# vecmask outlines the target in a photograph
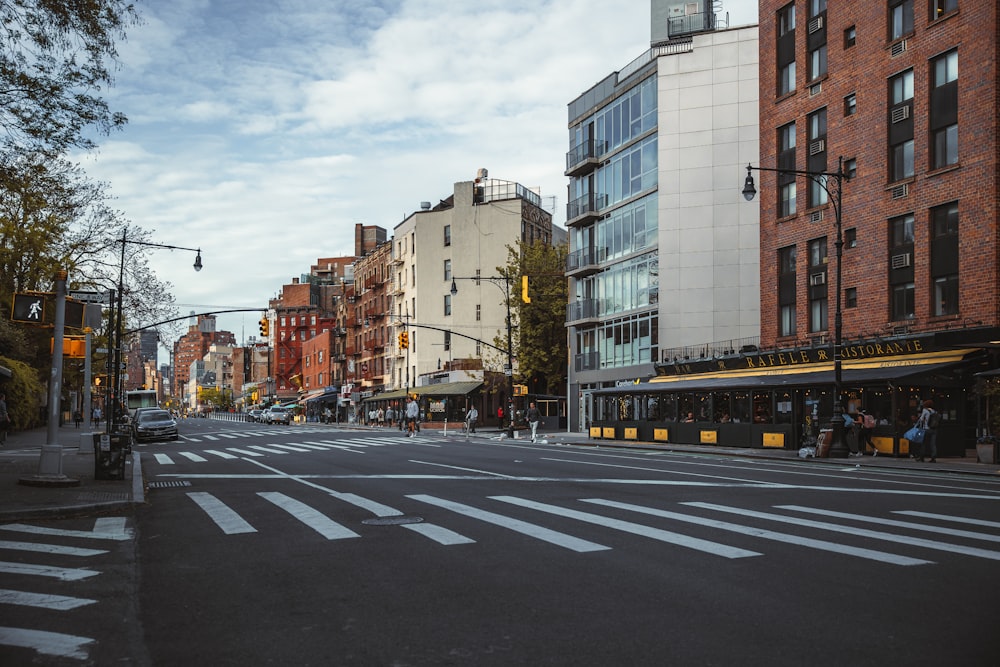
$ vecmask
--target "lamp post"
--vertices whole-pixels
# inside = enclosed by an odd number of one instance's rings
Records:
[[[109,385],[108,392],[113,398],[109,401],[106,394],[106,433],[111,434],[121,417],[119,410],[124,393],[122,389],[121,365],[123,318],[123,303],[125,256],[126,245],[131,244],[146,247],[161,248],[171,250],[185,250],[197,253],[193,267],[197,272],[203,268],[200,248],[191,248],[161,244],[127,238],[128,229],[124,228],[120,239],[116,239],[115,243],[121,243],[120,269],[117,287],[117,298],[115,302],[115,310],[112,314],[112,334],[114,342],[112,350],[112,381]]]
[[[492,277],[452,277],[450,292],[453,297],[459,292],[455,281],[459,279],[480,281],[485,280],[496,286],[504,292],[506,310],[507,364],[505,368],[505,374],[507,378],[507,414],[508,420],[507,437],[512,439],[514,434],[513,393],[514,387],[511,306],[510,293],[512,279],[508,276],[496,276]],[[502,280],[504,287],[499,286]]]
[[[830,457],[846,458],[849,452],[843,437],[844,417],[841,399],[842,379],[842,263],[843,245],[842,222],[842,195],[844,182],[851,179],[844,171],[843,156],[838,159],[838,168],[836,172],[814,171],[746,166],[747,174],[742,192],[746,201],[752,201],[756,194],[752,171],[764,171],[806,177],[823,189],[831,199],[835,214],[836,228],[836,260],[834,349],[834,399],[833,414],[830,422],[833,438],[830,449]],[[831,178],[833,183],[831,191]]]

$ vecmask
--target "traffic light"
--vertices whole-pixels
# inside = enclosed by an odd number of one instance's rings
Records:
[[[400,349],[408,349],[409,341],[408,332],[404,331],[399,334],[399,345]]]
[[[266,317],[260,318],[259,325],[260,335],[266,339],[269,335],[269,321]]]
[[[522,292],[522,301],[527,304],[532,302],[528,292],[528,276],[524,274],[521,278]]]

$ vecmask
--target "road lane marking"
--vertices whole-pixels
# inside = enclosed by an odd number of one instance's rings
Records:
[[[804,537],[689,515],[636,505],[601,499],[580,499],[583,502],[621,509],[728,531],[759,538],[869,559],[890,564],[907,566],[929,564],[934,562],[870,549],[852,547],[847,545]]]
[[[895,511],[892,513],[924,518],[928,518],[951,522],[995,528],[1000,528],[1000,522],[961,517],[916,511]]]
[[[55,578],[64,581],[75,581],[99,575],[98,571],[76,568],[63,568],[33,564],[25,563],[0,562],[0,572],[11,574],[17,574]]]
[[[93,530],[87,531],[52,528],[19,523],[2,525],[0,528],[11,531],[50,536],[98,539],[106,539],[118,541],[125,541],[131,539],[133,535],[132,529],[126,527],[126,517],[103,517],[95,520]]]
[[[173,460],[166,454],[159,453],[155,453],[154,457],[159,464],[164,465],[170,465],[174,464]]]
[[[202,508],[215,523],[227,534],[253,533],[257,530],[233,510],[209,493],[203,492],[190,492],[186,495]]]
[[[219,439],[217,436],[206,434],[204,434],[201,436],[207,440],[217,440]]]
[[[324,446],[310,443],[289,443],[296,447],[304,448],[309,451],[328,451],[329,447]]]
[[[308,448],[295,445],[284,444],[270,443],[266,446],[272,447],[276,447],[282,450],[286,450],[296,452],[305,452],[312,451]]]
[[[839,518],[880,525],[903,528],[952,536],[994,542],[1000,542],[1000,535],[992,535],[970,531],[894,520],[855,514],[832,511],[794,505],[779,505],[774,508],[812,514],[834,518]]]
[[[705,540],[648,526],[546,504],[509,496],[490,496],[491,499],[597,525],[688,548],[731,559],[757,556],[761,556],[761,553]]]
[[[87,646],[95,643],[94,639],[59,633],[19,628],[0,627],[0,645],[12,646],[31,649],[43,655],[84,660],[89,657]]]
[[[105,550],[90,549],[51,544],[44,544],[25,542],[5,541],[0,541],[0,549],[16,550],[63,555],[87,557],[109,553]]]
[[[898,535],[848,526],[756,511],[701,502],[685,502],[681,504],[735,514],[746,517],[752,517],[849,534],[859,537],[866,537],[931,549],[993,560],[1000,560],[1000,552],[986,550],[919,538]]]
[[[216,450],[203,450],[207,453],[225,459],[234,459],[239,458],[234,455],[222,451]]]
[[[513,479],[516,477],[499,473],[498,473],[476,469],[431,462],[416,460],[411,459],[409,462],[422,465],[434,466],[478,474],[486,475],[506,479]]]
[[[0,604],[7,604],[43,608],[58,611],[65,611],[96,603],[96,600],[58,595],[0,589]]]
[[[422,535],[440,544],[447,546],[475,543],[475,540],[471,539],[451,530],[434,524],[422,523],[416,524],[404,524],[403,527]]]
[[[585,540],[524,521],[467,505],[422,494],[407,495],[408,498],[453,511],[462,515],[512,530],[519,533],[577,552],[587,552],[609,550],[609,547]]]
[[[245,456],[256,457],[261,457],[265,455],[258,452],[249,451],[245,449],[235,448],[227,448],[227,451],[234,452]]]
[[[337,441],[307,441],[308,443],[326,447],[336,447],[351,446],[365,448],[369,446],[369,444],[365,444],[354,440],[348,439],[349,440]],[[379,446],[376,443],[375,446]]]
[[[288,454],[286,450],[272,448],[267,446],[259,445],[250,445],[249,448],[255,450],[261,451],[269,453],[280,454]]]
[[[257,495],[274,504],[323,536],[330,540],[361,537],[360,535],[333,520],[311,507],[282,493],[274,492],[258,492]]]
[[[194,462],[205,462],[207,459],[197,454],[190,452],[178,452],[178,455],[185,457]]]

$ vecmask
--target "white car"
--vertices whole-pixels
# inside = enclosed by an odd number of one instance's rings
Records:
[[[287,425],[291,423],[291,411],[283,407],[277,406],[272,406],[272,407],[264,411],[263,420],[270,424],[280,423]]]

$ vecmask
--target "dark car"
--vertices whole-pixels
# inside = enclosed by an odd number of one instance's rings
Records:
[[[166,410],[156,409],[150,409],[139,412],[133,422],[133,437],[136,442],[159,440],[179,440],[178,431],[176,422]]]

